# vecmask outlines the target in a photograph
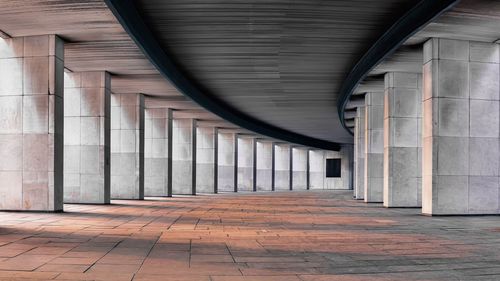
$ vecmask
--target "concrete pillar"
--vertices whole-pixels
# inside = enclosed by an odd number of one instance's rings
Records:
[[[238,139],[238,149],[237,151],[238,155],[238,159],[237,163],[238,167],[238,172],[237,183],[238,191],[253,191],[253,167],[254,163],[253,161],[254,157],[253,153],[254,141],[254,137],[246,137],[240,136]]]
[[[111,198],[116,199],[144,199],[144,120],[144,96],[141,94],[111,94]]]
[[[173,109],[169,108],[168,110],[167,108],[167,132],[166,136],[167,140],[171,140],[167,142],[167,162],[166,166],[167,170],[166,174],[167,180],[167,195],[168,197],[172,197],[173,191],[173,174],[172,176],[173,168]]]
[[[385,207],[421,207],[421,74],[411,73],[392,72],[385,75],[384,121],[384,178],[383,183],[384,187],[383,191]]]
[[[293,189],[293,147],[291,144],[289,147],[289,182],[289,190],[292,191]]]
[[[214,193],[214,163],[215,159],[214,154],[215,144],[214,142],[215,128],[211,127],[197,127],[197,148],[196,146],[197,153],[196,165],[197,165],[196,185],[198,193]]]
[[[306,170],[306,189],[309,190],[310,188],[310,149],[307,149],[306,152],[306,161],[307,165]]]
[[[173,189],[173,194],[182,195],[194,195],[196,192],[196,149],[193,149],[193,146],[196,147],[196,120],[192,119],[173,119],[173,159],[172,163],[173,167],[172,171]]]
[[[257,144],[257,191],[272,191],[272,146],[273,146],[272,142],[258,141]]]
[[[293,179],[292,184],[293,182],[293,190],[307,190],[307,164],[308,166],[307,160],[307,156],[308,150],[303,148],[293,148],[292,151],[293,157],[292,155],[293,166],[292,164],[293,170],[292,168],[293,173],[292,175]]]
[[[431,39],[424,44],[423,87],[423,140],[422,163],[423,171],[422,212],[429,215],[499,214],[499,140],[499,45],[495,44],[443,39]]]
[[[218,165],[219,167],[218,161],[219,163],[218,157],[219,153],[218,152],[218,146],[219,148],[218,141],[218,132],[219,130],[216,126],[214,129],[214,134],[213,138],[214,146],[213,155],[214,159],[213,168],[214,169],[213,174],[214,189],[213,191],[216,195],[218,192],[218,185],[219,187],[218,180]]]
[[[0,39],[0,156],[2,160],[0,164],[0,209],[9,210],[57,211],[63,211],[63,129],[64,53],[64,42],[55,35],[44,35],[7,39]]]
[[[324,189],[325,173],[325,151],[321,150],[315,150],[311,149],[309,152],[309,157],[310,173],[309,171],[310,179],[310,190],[319,189]]]
[[[324,151],[324,169],[323,173],[324,181],[324,189],[334,189],[347,190],[351,189],[351,175],[352,171],[351,166],[351,159],[353,156],[353,146],[346,144],[342,146],[341,151]],[[340,177],[326,177],[326,159],[340,159],[341,163],[341,173]]]
[[[286,144],[275,144],[275,170],[274,172],[275,176],[275,190],[290,190],[290,145]]]
[[[234,182],[233,187],[234,185],[234,192],[238,192],[238,178],[239,154],[239,138],[238,134],[234,134],[233,138],[234,146],[234,155],[233,153],[234,158],[233,163],[234,161],[234,171],[233,169]]]
[[[145,108],[145,180],[144,187],[145,196],[168,196],[168,158],[168,149],[169,145],[168,132],[169,129],[168,114],[169,109],[165,108]]]
[[[218,183],[218,192],[233,192],[235,188],[234,185],[234,158],[235,160],[234,153],[235,153],[234,146],[234,133],[227,133],[219,131],[218,136],[218,177],[217,175]]]
[[[271,190],[274,191],[276,190],[276,172],[275,174],[276,168],[276,143],[273,142],[272,145],[271,164],[272,164],[271,173]]]
[[[110,112],[111,80],[108,72],[82,72],[80,73],[65,73],[64,126],[64,203],[71,203],[110,204]]]
[[[254,138],[252,144],[253,148],[252,149],[253,158],[252,173],[252,188],[255,193],[257,190],[257,138]]]
[[[360,200],[364,200],[364,182],[365,150],[365,106],[361,107],[358,107],[357,112],[355,119],[354,138],[354,174],[355,172],[354,181],[354,198]]]
[[[383,104],[384,94],[381,92],[371,92],[366,94],[365,99],[365,155],[364,198],[364,202],[383,202]]]

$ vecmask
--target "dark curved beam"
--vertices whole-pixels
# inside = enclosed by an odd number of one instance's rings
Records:
[[[159,71],[164,77],[171,81],[180,92],[189,97],[201,106],[224,119],[244,128],[255,132],[264,135],[289,142],[322,149],[339,151],[340,144],[310,137],[292,132],[266,123],[256,119],[233,108],[228,104],[203,90],[186,76],[163,49],[145,23],[142,18],[132,0],[105,0],[107,5],[123,27],[150,61]]]
[[[345,124],[344,114],[345,108],[353,92],[358,84],[369,74],[372,69],[396,50],[409,38],[429,23],[459,2],[461,0],[423,0],[418,3],[392,25],[375,43],[363,56],[352,69],[344,81],[339,93],[339,98],[337,106],[338,110],[338,114],[342,125],[349,133],[354,134]]]

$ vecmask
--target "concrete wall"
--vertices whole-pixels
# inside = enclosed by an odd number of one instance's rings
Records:
[[[249,137],[242,137],[240,136],[238,140],[238,191],[253,191],[253,158],[253,138]]]
[[[308,150],[303,148],[293,148],[292,152],[293,154],[292,160],[293,162],[293,176],[292,183],[293,185],[292,190],[307,190],[307,156]]]
[[[499,209],[499,93],[499,45],[495,44],[443,39],[430,39],[424,46],[423,87],[423,172],[422,211],[426,214],[499,214]]]
[[[235,137],[233,133],[229,133],[219,132],[218,136],[218,188],[219,192],[234,192],[234,138]]]
[[[340,189],[345,190],[352,189],[352,168],[350,168],[352,164],[353,150],[353,145],[344,145],[340,151],[334,151],[312,150],[309,151],[310,165],[310,189]],[[337,178],[326,178],[326,159],[341,159],[341,177]]]
[[[383,192],[384,198],[384,206],[389,207],[421,207],[421,90],[421,74],[411,73],[392,72],[385,75],[384,123],[384,188]]]
[[[310,189],[324,189],[325,173],[325,151],[321,150],[309,150],[310,172]]]
[[[372,92],[365,95],[365,167],[364,171],[365,173],[364,182],[365,186],[364,191],[364,202],[383,202],[383,106],[384,92]]]
[[[214,154],[215,144],[214,140],[215,136],[215,129],[212,127],[197,127],[197,156],[196,162],[197,168],[196,172],[197,192],[200,193],[214,193],[214,161],[215,159]]]
[[[144,199],[144,96],[141,94],[111,94],[111,198],[120,199]]]
[[[365,162],[364,164],[365,158],[365,107],[358,107],[355,118],[354,139],[354,198],[360,200],[364,199],[364,178],[365,174],[364,170]]]
[[[145,196],[168,196],[168,190],[167,186],[168,180],[168,123],[168,108],[145,108],[145,180],[144,187]]]
[[[193,141],[196,141],[194,135],[196,135],[196,121],[192,119],[173,119],[173,156],[172,166],[173,194],[193,194],[193,173],[194,173],[193,169],[196,164],[193,158]]]
[[[0,39],[0,156],[2,160],[0,166],[0,209],[21,210],[57,211],[63,210],[63,151],[64,147],[63,138],[63,100],[64,48],[62,40],[52,34],[42,36],[23,37],[8,39]]]
[[[286,144],[276,144],[275,147],[275,190],[290,190],[290,145]]]
[[[257,191],[271,191],[272,187],[272,142],[258,141],[257,144]]]
[[[110,75],[105,72],[84,72],[65,73],[64,106],[64,199],[64,203],[79,203],[110,204],[110,199],[110,93],[111,84]]]

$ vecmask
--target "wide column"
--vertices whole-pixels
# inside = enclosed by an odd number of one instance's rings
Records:
[[[384,92],[370,92],[365,95],[365,161],[364,192],[364,202],[383,202],[383,106]]]
[[[276,144],[275,147],[275,190],[290,190],[290,146],[287,144]]]
[[[238,141],[238,155],[237,166],[238,172],[237,183],[238,191],[253,191],[253,171],[254,159],[253,150],[254,146],[253,141],[254,143],[253,137],[239,136]]]
[[[110,204],[110,112],[111,80],[108,72],[86,72],[76,73],[65,73],[64,125],[65,123],[64,138],[64,203],[71,203]]]
[[[197,139],[196,148],[197,152],[196,159],[196,163],[197,167],[196,172],[197,173],[196,177],[197,193],[214,193],[214,163],[215,159],[214,154],[215,146],[214,137],[216,129],[212,127],[197,127]]]
[[[63,80],[64,70],[64,43],[60,38],[54,35],[44,35],[6,39],[0,39],[0,154],[2,160],[0,166],[0,210],[63,211],[63,152],[64,148],[63,137],[63,98],[64,84]]]
[[[384,178],[383,183],[384,187],[383,191],[385,207],[421,207],[421,85],[421,74],[411,73],[392,72],[385,75],[384,121]]]
[[[307,190],[307,164],[308,166],[307,160],[307,156],[308,150],[303,148],[292,148],[292,155],[293,153],[292,160],[293,162],[292,167],[293,167],[292,171],[292,175],[293,179],[292,181],[293,185],[292,190]]]
[[[272,142],[264,141],[258,141],[257,144],[257,191],[272,191],[272,146],[273,146]]]
[[[144,199],[144,96],[141,94],[111,94],[111,198],[116,199]]]
[[[434,215],[499,214],[499,99],[499,45],[495,44],[443,39],[431,39],[424,44],[423,87],[423,145],[422,160],[423,174],[422,208],[423,214]]]
[[[196,149],[192,149],[196,147],[196,120],[192,119],[173,119],[173,156],[172,166],[173,194],[182,195],[192,195],[196,193]]]
[[[309,189],[313,190],[314,189],[324,189],[325,181],[325,151],[321,150],[317,150],[311,149],[309,152],[309,164],[310,166],[309,171],[310,183]]]
[[[169,129],[168,114],[169,109],[165,108],[145,108],[145,171],[144,190],[145,196],[168,196],[168,149],[169,145],[168,132]]]
[[[364,106],[362,107],[358,107],[356,112],[354,134],[354,175],[354,198],[358,200],[364,200],[364,179],[365,173],[364,171],[365,163],[365,107]]]
[[[218,131],[218,176],[217,174],[218,181],[218,192],[234,192],[234,158],[235,160],[234,153],[235,153],[234,146],[234,135],[236,134],[224,132]]]

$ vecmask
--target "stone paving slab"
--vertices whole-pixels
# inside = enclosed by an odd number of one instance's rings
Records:
[[[165,198],[148,198],[143,201],[117,200],[111,205],[77,205],[65,204],[65,213],[40,213],[0,212],[0,280],[119,280],[228,281],[272,281],[457,280],[500,280],[500,220],[498,216],[427,217],[420,215],[420,209],[387,209],[378,204],[367,204],[351,199],[351,192],[337,191],[306,191],[296,192],[228,194]]]

